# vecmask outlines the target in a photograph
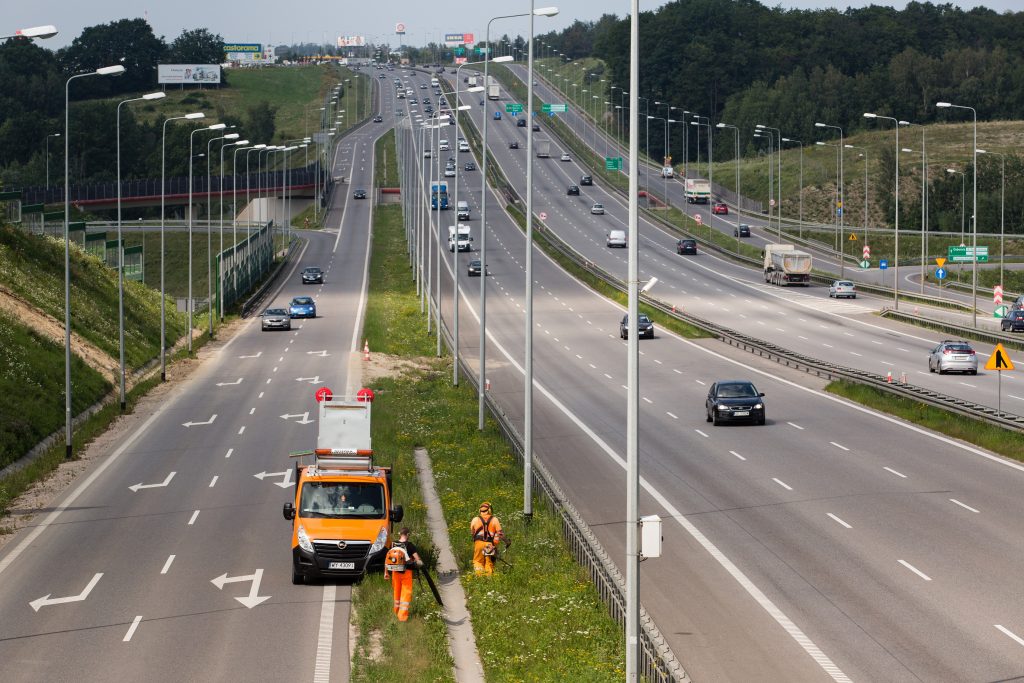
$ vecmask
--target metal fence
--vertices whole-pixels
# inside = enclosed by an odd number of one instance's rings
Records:
[[[274,241],[274,228],[272,223],[267,223],[255,232],[251,232],[246,239],[215,255],[216,287],[216,294],[218,310],[223,311],[229,310],[269,272],[273,264],[275,252]]]

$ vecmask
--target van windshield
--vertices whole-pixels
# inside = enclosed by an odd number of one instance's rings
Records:
[[[308,518],[365,519],[382,518],[385,514],[384,490],[382,484],[326,481],[308,481],[303,484],[300,499],[299,516]]]

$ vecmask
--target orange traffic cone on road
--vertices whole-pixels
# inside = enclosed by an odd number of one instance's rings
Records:
[[[368,344],[368,340],[364,340],[363,359],[365,361],[370,361],[370,352]]]
[[[891,384],[892,382],[892,372],[890,371],[887,372],[887,377],[886,381]]]

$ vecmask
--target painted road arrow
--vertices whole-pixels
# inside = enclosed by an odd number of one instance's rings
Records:
[[[232,382],[220,382],[215,385],[217,386],[227,386],[236,385],[240,384],[243,380],[244,378],[239,377],[236,381]]]
[[[167,487],[175,475],[177,473],[173,471],[168,474],[166,478],[162,483],[152,484],[142,484],[141,482],[135,485],[129,487],[134,493],[141,489],[146,489],[163,487]]]
[[[307,380],[311,384],[318,384],[322,383],[319,377],[320,376],[316,376],[311,378],[303,378],[305,377],[296,378],[296,381],[302,382]]]
[[[213,414],[208,421],[200,422],[195,422],[191,421],[181,424],[188,428],[192,426],[209,425],[213,423],[217,416],[217,414]]]
[[[294,486],[294,482],[290,481],[293,470],[290,469],[282,472],[271,472],[269,473],[264,471],[254,475],[254,477],[258,478],[262,481],[268,477],[272,477],[283,476],[283,480],[280,482],[272,482],[276,485],[282,488],[288,488]]]
[[[258,593],[264,569],[260,568],[255,570],[255,574],[243,576],[230,577],[225,573],[211,581],[217,588],[222,590],[225,585],[229,583],[252,581],[252,584],[248,596],[244,597],[234,597],[243,605],[250,609],[258,605],[267,600],[273,596],[259,596]]]
[[[327,350],[321,350],[319,351],[306,351],[307,355],[313,355],[322,357],[326,357],[330,355],[325,351]]]
[[[258,358],[262,355],[262,351],[261,351],[254,355],[244,355],[237,357],[241,359],[254,358]]]
[[[307,418],[309,414],[307,410],[307,412],[300,414],[291,415],[291,414],[282,415],[280,416],[282,419],[289,420],[297,417],[302,419],[297,420],[297,423],[302,424],[308,424],[314,421]]]
[[[38,612],[41,607],[45,606],[75,602],[84,601],[103,575],[103,573],[96,573],[89,582],[82,592],[77,595],[51,599],[49,594],[41,597],[29,603],[33,610]]]

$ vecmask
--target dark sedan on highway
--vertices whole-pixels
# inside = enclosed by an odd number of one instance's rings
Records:
[[[1000,322],[1001,331],[1020,332],[1024,332],[1024,310],[1018,309],[1008,311],[1006,315]]]
[[[638,315],[638,338],[645,337],[652,339],[654,338],[654,324],[647,315],[642,313]],[[628,315],[624,315],[620,323],[620,339],[628,339],[629,326],[628,321]]]
[[[356,189],[353,194],[354,199],[366,199],[367,194],[365,189]]]
[[[302,272],[301,278],[303,284],[323,284],[323,271],[318,267],[307,267]]]
[[[677,253],[681,255],[697,255],[697,242],[693,239],[681,239],[677,241]]]
[[[765,425],[765,405],[763,398],[765,394],[758,391],[752,382],[743,380],[716,381],[709,390],[706,400],[706,422],[712,422],[715,426],[728,421],[743,421],[761,425]]]

